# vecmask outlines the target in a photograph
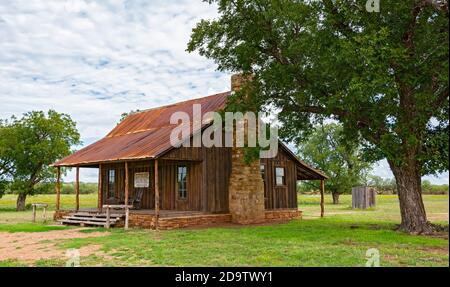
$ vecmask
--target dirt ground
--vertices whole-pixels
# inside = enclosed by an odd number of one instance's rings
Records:
[[[28,263],[32,263],[37,260],[42,259],[67,259],[66,255],[66,251],[57,247],[58,240],[78,238],[99,237],[107,235],[107,232],[100,232],[84,233],[79,231],[83,229],[71,229],[69,230],[59,230],[44,232],[18,232],[16,233],[0,232],[0,261],[10,259]],[[102,256],[102,252],[100,250],[101,245],[91,245],[79,248],[80,256],[87,256],[94,254]]]

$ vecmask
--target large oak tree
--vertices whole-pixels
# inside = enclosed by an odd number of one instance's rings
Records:
[[[300,158],[315,167],[326,172],[330,179],[325,182],[325,189],[332,194],[333,204],[339,204],[339,195],[345,193],[351,193],[352,187],[364,184],[369,171],[372,166],[368,162],[364,161],[361,155],[361,148],[358,142],[350,142],[345,139],[341,125],[334,123],[327,123],[329,124],[318,125],[306,141],[299,145],[298,150]],[[316,181],[306,181],[301,183],[312,187],[316,190],[320,190],[320,182]]]
[[[20,119],[13,117],[8,121],[0,121],[0,180],[8,180],[8,189],[18,194],[16,209],[19,211],[25,209],[25,202],[27,195],[33,195],[39,187],[46,187],[38,184],[42,182],[55,181],[56,176],[54,168],[50,166],[55,161],[70,154],[72,146],[80,143],[80,135],[76,127],[76,123],[68,115],[49,110],[47,114],[40,111],[35,111],[24,114]]]
[[[203,56],[215,60],[220,70],[253,74],[251,89],[255,102],[263,107],[275,107],[280,109],[279,118],[283,124],[281,135],[290,140],[302,140],[316,122],[326,118],[331,118],[341,123],[347,136],[353,140],[361,140],[365,145],[365,155],[368,160],[378,160],[386,158],[397,182],[401,214],[401,229],[413,233],[432,233],[432,226],[427,220],[421,193],[421,176],[448,170],[448,45],[449,37],[447,0],[384,0],[380,2],[380,13],[371,13],[366,10],[366,0],[289,1],[285,0],[209,0],[218,7],[219,17],[213,20],[202,20],[193,31],[188,47],[189,52],[197,50]]]

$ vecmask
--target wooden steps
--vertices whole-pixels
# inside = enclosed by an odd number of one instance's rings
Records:
[[[63,217],[63,218],[57,221],[62,224],[69,225],[92,226],[98,226],[107,227],[107,221],[106,214],[102,213],[93,213],[79,212],[77,213],[73,213]],[[122,214],[110,214],[110,226],[113,226],[123,219],[124,215]]]

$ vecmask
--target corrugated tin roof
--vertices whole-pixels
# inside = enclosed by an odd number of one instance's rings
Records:
[[[91,165],[106,162],[152,158],[156,158],[172,148],[170,141],[170,135],[172,131],[177,125],[170,125],[170,118],[173,113],[179,111],[186,112],[192,120],[193,118],[193,104],[200,104],[201,108],[202,114],[212,111],[218,111],[224,108],[230,92],[226,92],[206,97],[185,101],[132,114],[127,117],[119,124],[104,138],[86,147],[55,163],[54,166],[66,166]],[[207,124],[203,124],[203,128]]]
[[[101,163],[134,160],[148,159],[157,158],[173,148],[170,142],[170,135],[172,131],[177,125],[170,124],[170,118],[173,113],[179,111],[186,112],[192,120],[193,118],[193,104],[200,104],[202,115],[211,111],[218,111],[224,109],[230,92],[227,92],[182,102],[147,110],[132,114],[127,117],[120,123],[104,138],[88,146],[53,164],[55,166],[92,166]],[[297,175],[298,179],[328,179],[327,175],[320,171],[311,167],[301,160],[285,145],[280,141],[281,148],[283,148],[297,161],[299,174]],[[205,123],[200,127],[192,131],[191,135],[206,127],[210,123]]]
[[[303,161],[288,148],[283,142],[279,141],[279,143],[280,147],[284,149],[297,163],[297,179],[300,180],[306,180],[325,179],[329,179],[329,176],[328,176],[320,170],[314,168],[309,165]]]

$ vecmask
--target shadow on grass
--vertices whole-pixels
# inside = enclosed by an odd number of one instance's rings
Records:
[[[17,212],[15,207],[0,207],[0,212]]]

